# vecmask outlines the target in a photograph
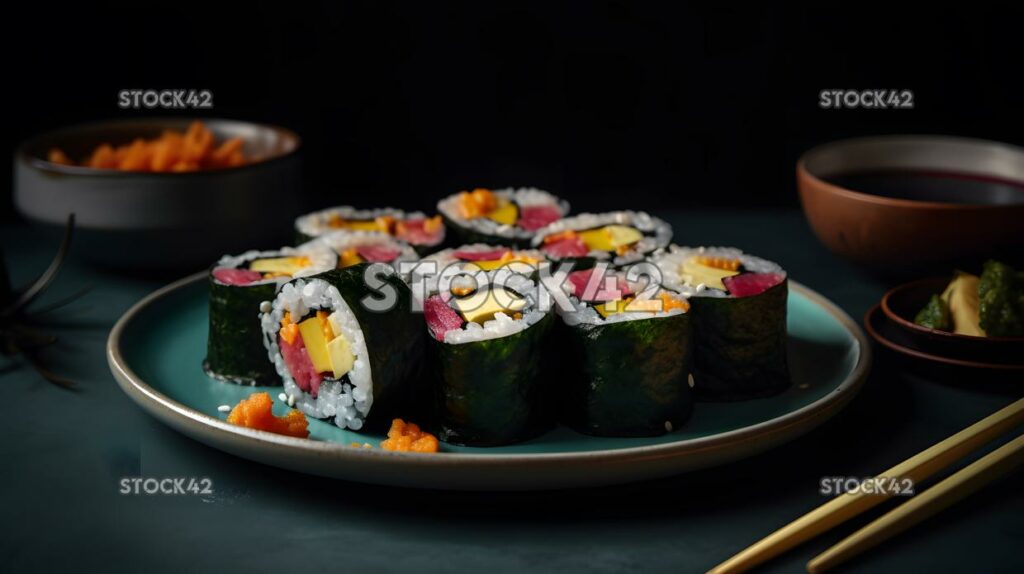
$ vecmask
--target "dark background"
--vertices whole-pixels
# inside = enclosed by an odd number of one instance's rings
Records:
[[[601,2],[584,3],[378,2],[304,4],[252,2],[241,5],[166,2],[151,6],[81,3],[64,6],[41,2],[9,9],[3,38],[6,67],[4,147],[9,150],[30,134],[67,124],[111,117],[152,115],[153,111],[118,109],[119,89],[207,88],[215,94],[213,115],[277,123],[297,130],[305,141],[306,207],[346,203],[366,206],[386,204],[431,209],[439,196],[472,186],[531,185],[548,189],[590,209],[622,208],[626,200],[641,208],[796,206],[793,171],[797,155],[814,144],[852,135],[909,132],[949,133],[1024,143],[1021,126],[1021,6],[975,3],[958,10],[842,4],[843,10],[766,6],[703,7],[674,2]],[[825,88],[913,89],[915,110],[819,110],[818,93]],[[11,217],[9,188],[0,213]],[[10,182],[10,164],[4,161],[3,176]]]

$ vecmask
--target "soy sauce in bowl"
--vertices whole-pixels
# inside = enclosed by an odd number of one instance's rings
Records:
[[[954,266],[966,264],[980,265],[984,260],[1024,252],[1024,148],[991,141],[936,135],[892,135],[848,139],[824,144],[807,151],[797,163],[797,185],[803,210],[816,236],[834,253],[874,271],[903,276],[951,272]]]
[[[889,171],[869,171],[838,174],[825,178],[829,183],[847,189],[885,198],[969,205],[975,204],[994,205],[1024,205],[1024,183],[993,177],[963,173],[928,171],[893,170]]]

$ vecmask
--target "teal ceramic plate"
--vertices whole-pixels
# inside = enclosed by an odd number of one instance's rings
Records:
[[[178,431],[208,445],[245,458],[296,471],[370,483],[429,488],[489,490],[522,490],[604,485],[660,477],[729,462],[756,454],[803,434],[837,413],[857,393],[871,366],[870,346],[860,328],[834,304],[798,283],[790,281],[789,311],[790,361],[794,383],[789,391],[771,398],[735,403],[697,403],[691,421],[684,428],[657,438],[616,439],[588,437],[562,427],[528,443],[487,449],[443,446],[443,454],[398,453],[351,447],[352,442],[377,444],[383,437],[346,431],[319,420],[310,420],[311,440],[291,438],[228,424],[217,406],[234,404],[252,392],[268,391],[275,400],[275,414],[282,414],[288,409],[276,399],[282,387],[242,387],[209,379],[201,368],[207,337],[207,291],[204,272],[179,281],[152,293],[129,310],[114,327],[108,341],[108,363],[121,388],[146,411]]]

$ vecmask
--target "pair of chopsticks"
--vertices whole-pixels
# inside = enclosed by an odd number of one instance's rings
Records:
[[[807,563],[808,572],[815,574],[829,569],[928,518],[993,481],[1007,474],[1024,461],[1024,435],[1021,435],[955,473],[854,533]],[[743,572],[786,551],[887,500],[893,493],[868,493],[858,492],[841,495],[778,530],[710,570],[709,574],[729,574]],[[1021,399],[880,474],[886,480],[909,479],[916,484],[949,466],[971,452],[1024,422],[1024,399]]]

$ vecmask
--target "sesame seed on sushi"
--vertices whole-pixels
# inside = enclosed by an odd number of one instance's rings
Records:
[[[559,220],[537,231],[532,243],[533,247],[542,251],[549,259],[561,261],[575,260],[584,266],[589,266],[598,261],[606,261],[618,267],[643,260],[646,255],[668,245],[672,237],[671,225],[662,220],[643,212],[629,211],[617,211],[598,214],[586,213]]]
[[[445,228],[441,216],[429,217],[420,212],[405,212],[395,208],[359,209],[349,206],[338,206],[317,211],[298,217],[295,222],[297,240],[301,243],[331,232],[340,230],[351,231],[368,231],[385,233],[409,244],[421,255],[436,250],[445,240]]]
[[[211,377],[228,382],[251,385],[277,384],[277,377],[272,365],[267,362],[258,320],[261,303],[272,298],[281,284],[293,278],[319,273],[335,267],[337,255],[320,245],[308,243],[296,248],[285,248],[274,251],[251,251],[237,255],[225,255],[211,267],[208,277],[209,293],[209,327],[206,359],[203,363],[204,371]]]
[[[673,245],[651,257],[651,261],[660,269],[664,286],[689,296],[693,307],[696,327],[695,390],[698,398],[705,400],[741,400],[773,395],[785,390],[790,384],[786,353],[787,341],[786,323],[788,288],[786,272],[778,264],[729,247],[684,247]]]
[[[543,433],[554,425],[553,392],[542,376],[546,338],[554,316],[541,302],[547,292],[532,280],[505,267],[492,271],[477,270],[475,288],[465,291],[454,288],[437,292],[426,298],[423,308],[428,336],[427,356],[432,374],[430,407],[439,439],[450,443],[473,446],[492,446],[523,441]]]
[[[569,211],[569,203],[548,192],[533,188],[508,188],[496,190],[478,188],[471,191],[464,191],[444,198],[437,205],[438,211],[455,234],[465,243],[483,243],[525,247],[529,245],[537,230],[566,216]]]
[[[365,426],[384,427],[405,404],[420,363],[423,339],[420,319],[412,310],[410,290],[390,266],[362,263],[285,283],[260,317],[266,355],[282,380],[290,402],[308,416],[332,420],[339,428],[357,430]],[[368,308],[367,301],[381,294],[385,289],[393,296],[392,304],[384,309]],[[374,273],[382,288],[370,288],[365,277],[366,273]]]
[[[682,427],[691,415],[693,400],[691,386],[693,330],[689,304],[685,296],[662,289],[655,284],[650,287],[638,276],[633,278],[625,271],[612,269],[602,262],[593,268],[571,272],[563,286],[570,306],[555,306],[562,320],[554,340],[563,345],[557,382],[561,387],[560,413],[562,421],[579,432],[590,435],[616,437],[658,436]]]

